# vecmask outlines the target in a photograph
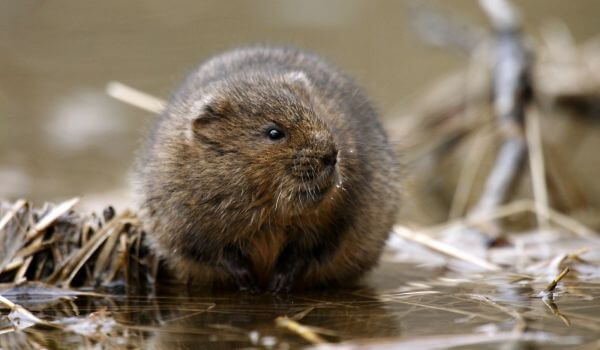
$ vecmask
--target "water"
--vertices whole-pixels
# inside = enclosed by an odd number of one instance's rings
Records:
[[[324,342],[339,343],[349,346],[358,340],[375,344],[382,349],[394,338],[393,349],[475,348],[480,349],[563,349],[596,341],[600,332],[600,284],[571,281],[561,282],[553,300],[544,300],[537,295],[544,286],[522,281],[508,274],[471,274],[469,278],[440,270],[425,269],[406,264],[385,263],[369,278],[366,288],[309,292],[283,296],[246,294],[233,292],[207,292],[165,288],[149,296],[120,296],[116,295],[70,296],[55,292],[37,295],[41,290],[30,290],[28,297],[18,297],[4,290],[0,292],[34,312],[37,316],[61,325],[67,329],[30,328],[0,335],[0,347],[8,349],[29,347],[35,344],[52,349],[102,345],[106,348],[207,349],[271,348],[280,349],[301,348],[312,344],[294,331],[276,326],[276,318],[286,316],[314,329]],[[325,349],[333,345],[320,345]]]

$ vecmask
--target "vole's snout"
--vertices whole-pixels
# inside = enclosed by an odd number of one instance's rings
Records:
[[[328,154],[324,155],[321,159],[325,167],[332,167],[336,165],[337,161],[338,152],[335,148],[333,151]]]

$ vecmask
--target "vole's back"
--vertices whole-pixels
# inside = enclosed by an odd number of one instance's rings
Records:
[[[399,200],[397,160],[369,101],[350,79],[316,56],[293,49],[251,48],[232,51],[210,59],[190,75],[174,95],[165,114],[159,118],[138,171],[141,204],[148,214],[144,219],[157,247],[171,264],[193,276],[203,274],[204,278],[236,283],[240,288],[257,288],[261,286],[277,291],[291,288],[353,282],[376,263],[394,222]]]
[[[320,96],[325,100],[329,100],[335,103],[346,112],[349,119],[360,119],[362,123],[381,129],[374,111],[362,92],[353,82],[350,78],[317,56],[294,48],[265,48],[259,47],[234,50],[211,58],[187,77],[185,82],[173,97],[172,103],[177,103],[179,97],[197,96],[198,99],[214,81],[232,80],[234,76],[262,73],[267,76],[279,73],[294,72],[303,72],[318,89]]]

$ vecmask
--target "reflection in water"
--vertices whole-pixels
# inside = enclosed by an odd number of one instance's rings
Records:
[[[101,343],[110,348],[194,349],[200,347],[208,349],[268,348],[286,349],[311,345],[297,333],[276,326],[275,319],[284,315],[307,327],[329,343],[356,344],[357,340],[378,343],[381,349],[438,349],[453,346],[497,349],[500,343],[503,349],[563,349],[566,345],[581,344],[595,340],[600,329],[600,303],[590,303],[588,298],[600,298],[600,285],[581,283],[572,287],[568,294],[557,294],[556,300],[543,300],[534,296],[533,289],[507,275],[479,276],[472,280],[458,279],[448,273],[443,275],[405,265],[386,263],[374,273],[372,285],[387,285],[387,287],[321,291],[283,296],[216,291],[212,292],[165,287],[152,296],[70,295],[64,292],[54,291],[58,298],[39,297],[40,289],[30,289],[25,297],[23,291],[9,291],[0,289],[0,293],[16,301],[44,319],[54,322],[65,329],[29,328],[17,332],[6,328],[10,324],[0,318],[0,326],[7,332],[0,335],[0,348],[26,348],[34,344],[47,348],[82,347]]]
[[[236,348],[254,345],[306,344],[300,337],[275,326],[275,318],[281,316],[293,317],[298,314],[308,312],[299,322],[317,328],[322,337],[332,341],[362,337],[392,337],[400,334],[399,324],[393,319],[394,315],[386,310],[382,302],[373,297],[364,297],[348,292],[331,293],[294,296],[282,299],[274,296],[227,296],[217,299],[214,305],[210,305],[206,311],[194,312],[178,310],[160,313],[163,320],[170,320],[163,324],[174,332],[156,332],[148,341],[155,348],[173,348],[175,344],[184,349],[196,347],[199,342],[211,344],[210,348],[220,349],[225,348]],[[192,331],[200,329],[200,334]]]

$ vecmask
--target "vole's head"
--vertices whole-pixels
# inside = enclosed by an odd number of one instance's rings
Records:
[[[333,112],[320,102],[309,79],[301,72],[234,77],[229,80],[216,83],[194,102],[195,111],[189,121],[187,137],[197,159],[197,173],[209,178],[194,177],[205,187],[199,190],[221,199],[223,207],[234,205],[236,201],[274,213],[292,215],[317,207],[324,199],[333,197],[330,191],[334,190],[339,177],[338,151],[339,147],[335,137],[335,117],[323,114]]]

